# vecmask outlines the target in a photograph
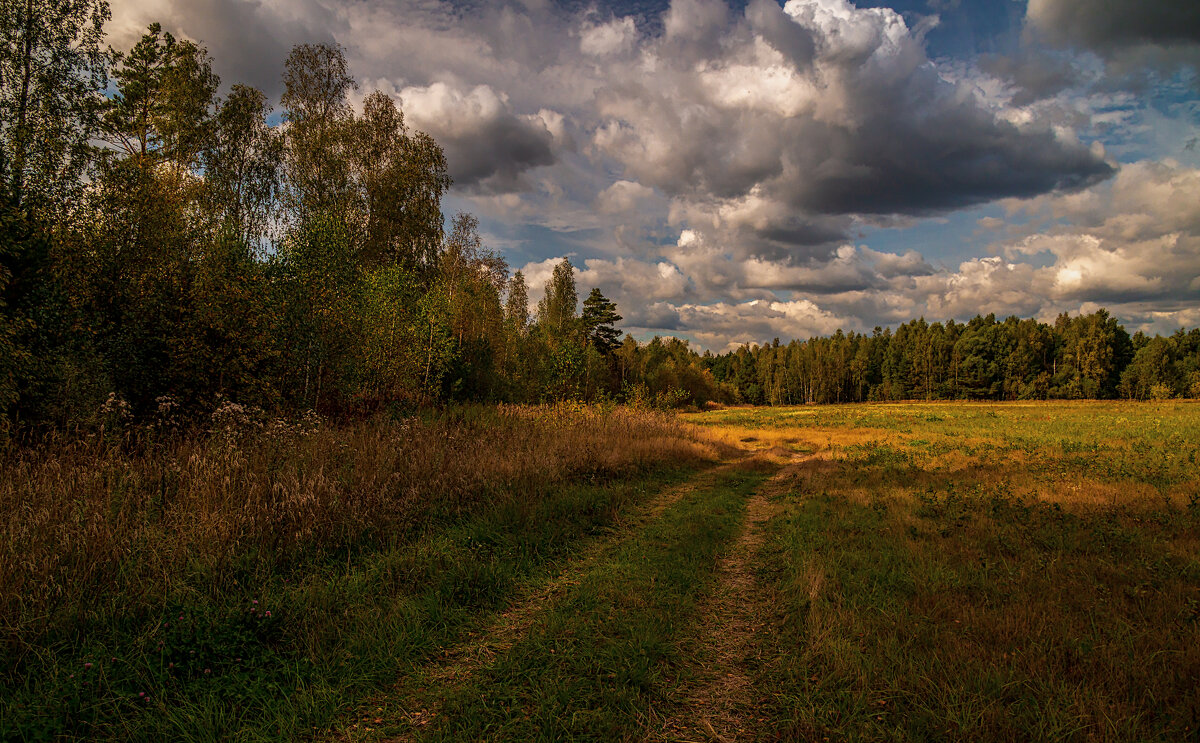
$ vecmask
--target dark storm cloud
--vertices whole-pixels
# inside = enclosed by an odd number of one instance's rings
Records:
[[[886,9],[858,9],[847,3],[830,0],[821,3],[791,2],[780,12],[752,3],[743,19],[726,27],[718,47],[709,42],[716,13],[701,13],[694,39],[683,28],[648,47],[656,62],[654,77],[620,76],[596,97],[607,120],[597,131],[596,142],[639,180],[684,200],[738,199],[757,194],[801,215],[930,215],[1009,197],[1028,197],[1052,191],[1079,189],[1111,176],[1113,169],[1084,145],[1059,138],[1047,128],[1018,127],[999,116],[969,92],[943,79],[925,54],[920,30],[909,29],[899,15]],[[790,235],[769,225],[755,230],[767,244],[782,240],[801,245],[813,242],[805,232]],[[813,39],[811,58],[803,41]]]
[[[782,246],[792,247],[797,246],[815,246],[824,245],[845,240],[848,234],[848,223],[840,220],[825,220],[817,221],[790,216],[781,221],[764,225],[759,229],[754,230],[754,234],[766,241]]]
[[[753,0],[740,11],[718,0],[676,0],[662,16],[662,34],[637,33],[621,43],[581,45],[580,29],[595,23],[596,12],[570,18],[561,11],[527,10],[516,4],[476,5],[412,2],[397,6],[375,0],[344,6],[323,0],[202,0],[192,3],[152,0],[163,5],[177,28],[208,43],[226,81],[246,80],[276,94],[282,61],[293,42],[337,40],[346,45],[362,88],[401,89],[406,116],[443,145],[456,186],[475,194],[527,191],[529,170],[559,163],[565,142],[537,117],[545,107],[561,111],[569,127],[593,143],[597,169],[611,170],[611,157],[624,167],[623,176],[685,202],[736,201],[756,193],[788,212],[739,228],[767,254],[792,246],[822,244],[844,238],[844,229],[812,231],[810,225],[829,215],[924,215],[1014,196],[1022,197],[1087,185],[1112,174],[1109,166],[1081,145],[1056,138],[1049,130],[1018,129],[940,77],[925,53],[921,29],[909,29],[899,14],[883,8],[861,9],[842,1],[791,2],[783,9],[771,0]],[[1053,74],[1036,79],[1024,72],[1016,83],[1041,92],[1058,84]],[[483,87],[489,100],[471,99]]]
[[[921,215],[965,207],[1007,197],[1028,197],[1055,190],[1076,190],[1112,176],[1114,169],[1081,145],[1062,142],[1048,131],[1026,132],[996,118],[971,101],[934,105],[925,111],[872,113],[857,130],[827,129],[817,138],[829,154],[816,164],[818,178],[800,183],[790,195],[796,204],[823,213],[902,214]]]
[[[442,82],[428,86],[407,88],[400,93],[406,115],[416,127],[431,134],[445,150],[449,171],[457,187],[476,193],[501,193],[522,190],[521,176],[529,169],[553,164],[557,160],[555,136],[547,127],[545,116],[561,130],[561,118],[544,111],[537,115],[518,115],[513,112],[506,97],[483,84],[465,92]]]
[[[1026,17],[1040,32],[1057,41],[1081,46],[1104,52],[1120,48],[1147,44],[1167,46],[1200,44],[1200,4],[1191,0],[1030,0]]]
[[[508,115],[488,121],[479,122],[479,126],[462,133],[442,134],[431,132],[445,150],[449,172],[456,186],[475,192],[496,193],[521,190],[520,175],[533,167],[552,165],[556,160],[552,137],[545,127]]]
[[[1105,60],[1106,86],[1139,90],[1152,85],[1164,75],[1172,76],[1182,69],[1200,70],[1200,4],[1192,0],[1030,0],[1026,17],[1027,36],[1061,46],[1094,52]],[[1194,84],[1200,85],[1200,76],[1193,76]]]
[[[752,29],[799,68],[806,68],[813,61],[816,51],[816,41],[810,30],[796,23],[792,23],[783,10],[774,0],[751,0],[744,13]]]
[[[1008,82],[1014,87],[1014,93],[1011,103],[1016,106],[1023,106],[1054,95],[1081,82],[1082,78],[1080,72],[1068,59],[1035,50],[1024,50],[1016,55],[1003,55],[989,54],[980,56],[978,63],[981,70]]]

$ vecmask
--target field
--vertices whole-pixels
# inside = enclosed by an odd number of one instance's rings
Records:
[[[745,669],[754,692],[739,699],[742,720],[767,737],[803,740],[1185,740],[1200,736],[1200,484],[1196,464],[1200,440],[1200,407],[1190,404],[1053,403],[1005,405],[931,404],[719,411],[692,417],[693,422],[787,462],[779,474],[787,483],[771,500],[773,515],[763,526],[763,547],[755,556],[762,610],[771,630],[751,636]]]
[[[596,408],[482,408],[334,429],[240,423],[199,439],[71,442],[10,456],[0,469],[0,613],[4,658],[0,671],[0,738],[148,740],[628,740],[1099,741],[1200,739],[1200,404],[1162,403],[897,404],[712,410],[678,417]]]

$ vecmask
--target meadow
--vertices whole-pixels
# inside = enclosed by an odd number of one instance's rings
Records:
[[[754,557],[761,600],[773,630],[754,637],[752,714],[765,719],[757,731],[767,737],[797,740],[1189,740],[1200,736],[1200,484],[1196,464],[1200,448],[1200,406],[1183,401],[1159,403],[892,404],[717,411],[689,417],[720,437],[789,460],[788,486],[772,497],[774,514],[764,527],[764,548]]]
[[[717,409],[674,416],[609,406],[475,407],[337,426],[313,421],[271,421],[228,408],[202,436],[148,426],[10,452],[0,467],[0,738],[8,740],[549,740],[1174,741],[1200,738],[1200,404],[1168,402],[912,403]]]

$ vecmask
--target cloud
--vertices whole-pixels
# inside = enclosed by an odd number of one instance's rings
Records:
[[[513,114],[505,98],[484,84],[464,92],[440,82],[428,86],[403,88],[400,93],[406,115],[416,127],[432,135],[445,150],[450,174],[457,186],[487,194],[521,189],[520,175],[531,168],[553,164],[556,159],[554,148],[555,138],[547,125],[547,118],[553,126],[552,112],[546,112],[547,116]]]
[[[909,27],[899,14],[887,8],[856,8],[845,0],[791,0],[783,9],[771,0],[751,0],[740,13],[719,0],[674,0],[662,15],[661,34],[640,33],[633,17],[508,4],[458,5],[430,0],[393,4],[372,0],[345,6],[326,0],[297,0],[284,15],[281,0],[205,0],[190,4],[169,0],[124,3],[128,17],[164,11],[189,33],[229,27],[228,38],[209,40],[216,55],[252,71],[265,46],[283,55],[288,43],[311,35],[344,43],[363,87],[401,90],[407,116],[442,143],[459,189],[479,196],[536,189],[526,175],[534,168],[556,166],[555,177],[581,167],[612,175],[581,200],[585,205],[621,179],[654,190],[679,203],[679,214],[711,208],[732,214],[722,238],[746,243],[744,250],[773,258],[796,248],[829,246],[845,239],[848,215],[925,215],[1008,197],[1081,187],[1110,175],[1110,167],[1085,147],[1045,126],[1017,126],[978,102],[969,90],[944,80],[923,50],[925,26]],[[756,199],[760,217],[736,223],[735,211]],[[586,161],[563,157],[579,141]],[[279,60],[271,60],[272,78],[277,80]]]
[[[849,318],[836,316],[808,300],[782,301],[755,300],[741,303],[717,303],[705,305],[684,305],[678,308],[680,317],[679,329],[688,332],[697,339],[702,347],[718,351],[722,351],[747,343],[768,343],[774,338],[789,339],[831,334],[852,324]]]
[[[599,211],[610,214],[617,214],[637,211],[642,205],[648,202],[661,201],[653,189],[632,181],[618,180],[602,191],[596,198],[596,206]]]
[[[1126,85],[1145,86],[1150,71],[1158,71],[1172,74],[1183,67],[1190,67],[1194,74],[1200,70],[1200,4],[1171,0],[1029,0],[1026,16],[1026,28],[1057,45],[1092,51],[1104,58],[1113,81]]]
[[[1100,52],[1149,44],[1164,46],[1200,44],[1200,5],[1174,0],[1029,0],[1026,19],[1036,28],[1056,41],[1083,46]]]
[[[1200,286],[1200,171],[1169,162],[1140,162],[1125,166],[1112,182],[1078,195],[1038,198],[1024,207],[1027,212],[1053,219],[1060,225],[1005,245],[1004,252],[1011,257],[1044,253],[1053,256],[1055,262],[1041,271],[1054,280],[1045,290],[1051,297],[1105,303],[1194,301]]]
[[[633,19],[629,17],[624,17],[602,24],[585,26],[580,32],[580,49],[583,54],[594,57],[603,57],[621,53],[630,50],[637,36],[635,25]]]
[[[626,177],[687,202],[732,204],[750,199],[777,204],[776,211],[811,217],[846,215],[933,214],[1009,196],[1031,196],[1055,190],[1081,188],[1111,175],[1112,168],[1087,148],[1047,127],[1019,126],[997,115],[963,88],[944,81],[926,57],[920,30],[910,29],[900,15],[886,8],[857,9],[843,0],[792,0],[781,11],[761,2],[749,5],[744,18],[727,23],[717,45],[712,39],[714,26],[727,21],[707,4],[673,4],[664,38],[647,44],[632,71],[616,71],[611,82],[597,91],[597,112],[601,119],[593,137],[594,148],[622,163]]]
[[[1010,102],[1014,106],[1023,106],[1055,95],[1082,82],[1082,74],[1068,57],[1051,54],[1041,50],[1024,49],[1021,53],[1010,55],[985,54],[980,56],[978,64],[983,71],[1007,81],[1014,89]]]
[[[445,149],[455,183],[446,207],[477,212],[510,258],[525,265],[534,303],[558,256],[571,254],[582,290],[598,285],[617,302],[627,328],[689,336],[707,347],[899,322],[918,315],[965,317],[984,312],[1045,315],[1104,301],[1150,323],[1185,317],[1196,306],[1197,244],[1195,172],[1175,163],[1138,162],[1115,171],[1114,161],[1147,158],[1139,144],[1169,130],[1172,153],[1192,134],[1194,114],[1162,113],[1176,128],[1150,117],[1143,97],[1102,85],[1106,74],[1151,59],[1183,59],[1196,48],[1189,9],[1173,30],[1160,21],[1077,20],[1066,0],[1031,0],[1027,18],[1028,37],[1050,38],[1060,48],[1027,47],[1010,55],[955,61],[928,57],[924,37],[934,21],[911,22],[888,8],[859,8],[844,0],[747,1],[674,0],[666,11],[645,2],[626,12],[577,0],[558,2],[452,3],[439,0],[287,0],[129,0],[114,7],[124,39],[151,20],[209,45],[225,82],[249,79],[276,91],[284,57],[293,42],[341,42],[364,91],[379,89],[399,97],[409,124],[434,136]],[[1011,210],[1004,220],[981,210],[969,216],[962,247],[876,250],[872,230],[903,227],[1001,199]],[[991,234],[993,255],[980,256],[973,248]],[[1108,14],[1118,19],[1135,3],[1120,2]],[[1096,10],[1101,0],[1074,4]]]

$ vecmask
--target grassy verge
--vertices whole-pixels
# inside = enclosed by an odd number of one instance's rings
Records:
[[[440,724],[424,733],[430,740],[617,740],[629,738],[641,728],[653,708],[676,691],[683,666],[676,657],[679,635],[694,628],[697,602],[709,590],[718,553],[732,540],[744,515],[745,501],[767,474],[757,469],[737,469],[720,474],[714,482],[691,492],[615,550],[611,556],[594,566],[563,600],[548,608],[540,624],[520,643],[447,699]]]
[[[701,461],[707,451],[672,422],[613,410],[459,410],[435,419],[294,433],[282,438],[222,434],[136,450],[73,444],[57,451],[25,452],[0,470],[0,496],[5,534],[0,562],[5,652],[0,677],[0,739],[73,738],[127,740],[280,740],[309,735],[367,694],[390,684],[405,663],[415,662],[453,640],[480,617],[502,608],[515,588],[542,575],[589,537],[611,527],[622,511]]]

